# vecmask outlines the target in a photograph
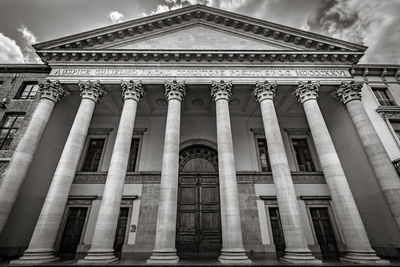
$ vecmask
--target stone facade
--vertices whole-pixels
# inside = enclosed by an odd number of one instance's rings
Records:
[[[203,6],[196,5],[144,19],[35,45],[37,52],[47,64],[0,66],[0,99],[4,99],[0,117],[17,112],[27,113],[8,150],[0,150],[1,169],[9,163],[3,174],[0,198],[0,257],[19,259],[11,263],[25,264],[44,263],[72,257],[82,263],[103,264],[121,259],[140,259],[144,263],[175,263],[191,253],[201,257],[211,255],[222,263],[248,263],[259,254],[268,259],[278,257],[286,262],[319,264],[328,257],[359,263],[385,263],[381,257],[399,257],[400,240],[398,198],[399,178],[392,162],[400,158],[400,142],[396,132],[400,111],[400,66],[356,64],[366,47],[312,34]],[[47,93],[40,92],[34,99],[17,99],[23,82],[36,80]],[[91,140],[105,140],[95,159],[86,170]],[[68,243],[65,234],[71,226],[75,219],[78,233]],[[125,171],[131,162],[131,144],[136,144],[137,156],[131,171]],[[196,247],[196,251],[183,251],[179,242]],[[214,36],[224,36],[214,45],[207,40]],[[181,232],[195,221],[193,233]],[[321,235],[319,227],[321,223],[329,224]],[[161,46],[166,42],[172,47],[168,50]]]

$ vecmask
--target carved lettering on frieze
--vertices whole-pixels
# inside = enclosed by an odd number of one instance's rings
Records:
[[[142,77],[174,77],[191,78],[212,77],[221,78],[228,77],[251,78],[257,77],[261,79],[270,78],[341,78],[345,77],[352,78],[348,70],[332,69],[324,69],[320,70],[312,69],[251,69],[226,68],[222,69],[212,68],[194,68],[190,67],[186,68],[161,68],[153,67],[151,68],[106,68],[53,68],[50,74],[51,76],[82,77],[130,77],[134,76],[139,78]]]

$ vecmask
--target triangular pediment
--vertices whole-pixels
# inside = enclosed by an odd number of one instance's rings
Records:
[[[106,48],[119,49],[133,49],[137,50],[142,49],[157,49],[192,50],[196,49],[207,50],[277,50],[289,49],[286,47],[264,41],[218,29],[201,25],[196,25],[196,26],[181,28],[171,32],[162,33],[145,38],[133,39],[120,44],[107,46]]]
[[[113,58],[118,61],[122,58],[126,61],[131,59],[138,60],[142,59],[146,61],[151,59],[158,60],[161,56],[168,60],[171,56],[178,60],[182,57],[181,52],[186,61],[190,59],[189,50],[198,59],[205,58],[212,61],[215,57],[220,61],[225,60],[253,60],[257,58],[261,61],[267,59],[285,61],[328,61],[356,62],[367,48],[364,46],[297,29],[201,5],[193,5],[184,8],[121,23],[33,45],[37,52],[44,61],[54,60],[75,59],[96,60]],[[204,57],[200,53],[205,53]]]

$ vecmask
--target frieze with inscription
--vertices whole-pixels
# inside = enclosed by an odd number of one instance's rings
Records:
[[[309,78],[313,77],[318,78],[336,78],[351,77],[351,76],[348,70],[335,69],[237,69],[195,68],[106,68],[53,68],[50,74],[52,76],[83,77],[156,77],[232,77],[230,78],[239,77],[277,78]]]

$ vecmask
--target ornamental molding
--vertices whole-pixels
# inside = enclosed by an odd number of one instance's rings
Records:
[[[89,128],[88,131],[88,135],[109,135],[113,130],[113,128]]]
[[[273,100],[276,94],[277,84],[277,82],[276,81],[272,82],[266,81],[263,82],[257,81],[255,85],[255,87],[253,93],[252,93],[258,102],[260,102],[267,99]]]
[[[395,65],[369,64],[357,64],[352,66],[351,70],[350,70],[352,75],[357,76],[362,76],[365,83],[369,83],[368,77],[381,77],[383,84],[387,84],[391,82],[399,83],[400,85],[400,67],[399,65]]]
[[[219,82],[212,81],[211,84],[211,97],[216,101],[220,99],[224,99],[229,100],[229,99],[232,95],[232,89],[233,85],[231,81],[227,82],[225,82],[222,80]]]
[[[306,205],[323,205],[325,206],[330,205],[331,199],[331,197],[329,196],[300,196],[300,199],[303,200]]]
[[[241,172],[237,172],[237,180],[238,184],[273,184],[273,178],[271,173],[251,172],[252,173]],[[127,173],[125,180],[125,184],[160,184],[161,174],[158,172],[150,172],[148,173],[143,172],[139,173]],[[292,174],[293,184],[326,184],[326,182],[323,173],[318,172],[312,173],[305,173],[293,172]],[[98,173],[84,172],[80,172],[75,175],[74,184],[105,184],[107,173]]]
[[[292,135],[310,135],[311,132],[309,128],[285,128],[283,129],[287,134]]]
[[[163,63],[165,64],[173,62],[190,63],[197,63],[201,62],[206,63],[216,62],[225,63],[247,63],[251,62],[266,63],[319,63],[317,62],[352,64],[357,62],[363,54],[362,52],[337,52],[333,53],[316,51],[280,51],[274,50],[270,51],[238,50],[214,51],[207,52],[202,50],[195,51],[169,50],[165,51],[157,50],[110,50],[112,51],[104,50],[100,51],[94,50],[85,51],[79,50],[44,50],[37,53],[45,63],[52,65],[51,63],[62,62],[73,64],[80,61],[87,63],[91,62],[100,63],[104,63],[121,62],[138,64],[150,62],[155,63]]]
[[[67,204],[70,205],[88,205],[88,206],[92,205],[93,200],[98,199],[100,198],[97,196],[87,196],[79,195],[77,196],[69,196],[68,199]]]
[[[320,83],[317,81],[299,81],[297,86],[295,89],[295,96],[297,97],[298,101],[299,102],[303,103],[308,100],[312,99],[317,100],[320,86]]]
[[[263,128],[250,128],[250,131],[254,133],[256,135],[260,135],[265,136],[265,129]]]
[[[186,148],[181,150],[179,154],[179,171],[182,172],[184,168],[186,163],[190,160],[196,158],[202,158],[207,160],[211,163],[214,168],[215,172],[218,172],[218,156],[217,151],[206,146],[196,145],[195,146],[189,147]]]
[[[199,54],[202,59],[206,60],[219,61],[232,59],[246,61],[270,60],[285,61],[310,61],[357,62],[368,47],[301,30],[206,6],[202,5],[192,5],[179,9],[117,24],[65,37],[33,45],[37,53],[44,62],[78,60],[111,60],[116,61],[133,60],[152,60],[156,61],[161,59],[176,60],[175,53],[169,53],[168,49],[164,49],[161,53],[111,50],[112,46],[124,44],[170,32],[195,25],[204,25],[210,28],[240,36],[244,38],[256,40],[263,43],[281,47],[286,50],[276,51],[274,52],[275,56],[269,57],[268,53],[260,57],[254,53],[247,55],[243,53],[211,53],[198,51],[194,53],[182,53],[179,60],[197,60]],[[286,51],[300,51],[295,57]],[[310,52],[310,57],[304,52]]]
[[[400,107],[398,106],[379,106],[376,111],[378,113],[382,116],[383,119],[400,119]]]
[[[131,80],[127,81],[123,81],[121,82],[122,92],[122,96],[124,100],[131,99],[132,99],[138,102],[140,101],[144,94],[143,86],[141,81],[136,81]]]
[[[175,80],[171,82],[165,82],[164,86],[165,90],[165,95],[168,100],[168,101],[172,99],[178,99],[176,100],[182,101],[186,93],[186,86],[185,81],[179,82],[178,82]]]
[[[93,100],[96,104],[101,99],[105,91],[101,88],[100,81],[93,81],[87,80],[89,81],[79,81],[78,85],[80,89],[80,95],[82,99],[88,99]]]
[[[47,99],[52,101],[56,103],[58,102],[65,96],[66,92],[62,87],[60,81],[56,80],[55,81],[51,81],[47,79],[45,82],[40,82],[39,84],[39,88],[38,92],[40,99]]]
[[[352,80],[353,81],[344,81],[342,82],[337,90],[336,95],[337,99],[343,104],[345,105],[349,102],[353,100],[361,100],[361,91],[363,86],[363,82],[360,82]]]

